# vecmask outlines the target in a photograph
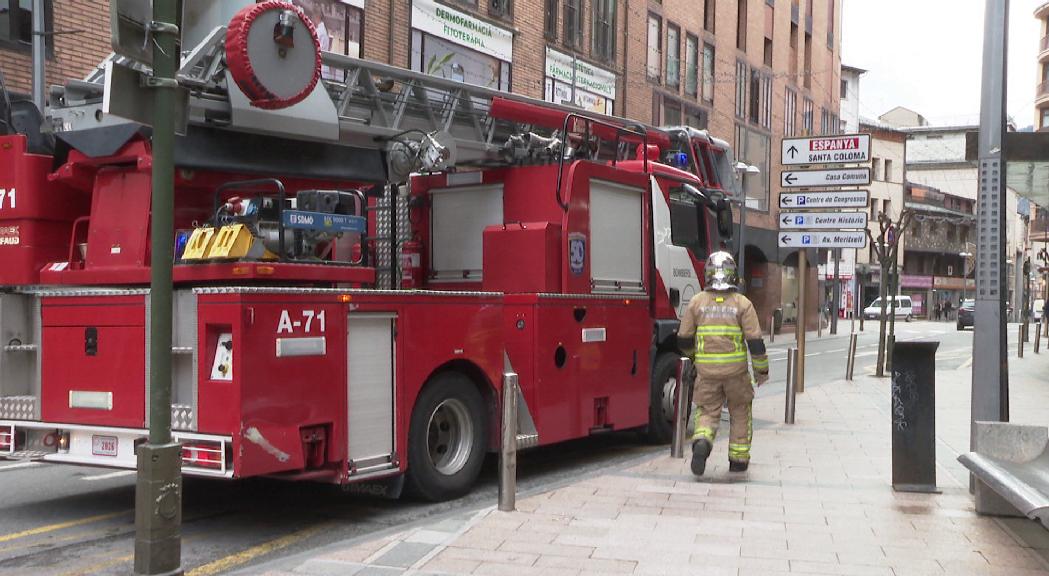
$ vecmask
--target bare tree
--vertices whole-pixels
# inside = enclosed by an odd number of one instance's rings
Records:
[[[873,247],[881,268],[881,280],[879,284],[879,293],[880,309],[878,355],[876,376],[881,377],[885,375],[887,339],[887,321],[890,316],[886,314],[889,286],[893,287],[892,293],[895,297],[896,274],[896,266],[899,243],[913,216],[913,212],[909,210],[903,210],[897,220],[893,222],[892,217],[883,211],[878,216],[879,232],[876,238],[871,232],[870,227],[865,231]],[[893,297],[890,308],[892,331],[894,337],[896,301]]]

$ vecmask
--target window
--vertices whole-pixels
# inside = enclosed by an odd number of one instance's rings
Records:
[[[32,42],[32,10],[33,4],[32,0],[0,0],[0,42],[13,44],[17,47],[28,48]],[[45,31],[52,29],[52,4],[51,0],[44,0],[44,27]],[[45,35],[49,55],[52,48],[52,35]]]
[[[666,70],[666,86],[675,89],[680,85],[680,30],[676,25],[668,24],[667,29]]]
[[[605,61],[613,61],[615,54],[615,34],[616,0],[592,0],[593,14],[592,52],[595,58]]]
[[[647,75],[649,79],[658,82],[660,79],[662,52],[662,20],[657,16],[649,13],[648,22],[647,55]]]
[[[829,126],[829,112],[825,109],[821,107],[820,110],[821,114],[820,135],[826,135],[830,133]]]
[[[682,124],[681,115],[682,110],[681,107],[680,102],[672,98],[663,97],[663,118],[662,124],[666,126],[677,126]]]
[[[747,114],[747,97],[748,75],[748,68],[746,63],[742,61],[737,61],[736,66],[736,101],[735,110],[737,118],[746,118]]]
[[[773,63],[773,43],[772,39],[766,37],[764,40],[764,54],[763,61],[764,65],[768,67],[772,67]]]
[[[833,51],[835,43],[835,26],[836,22],[835,13],[835,5],[837,0],[827,0],[828,4],[828,17],[827,40],[827,47]]]
[[[1040,109],[1041,120],[1041,124],[1040,128],[1049,128],[1049,107]]]
[[[882,176],[880,171],[881,165],[881,159],[876,157],[872,159],[872,179],[877,181],[882,180]]]
[[[790,57],[789,70],[791,78],[791,82],[797,84],[798,64],[798,38],[799,34],[797,22],[791,23],[790,36]]]
[[[704,44],[703,61],[703,100],[707,102],[713,102],[714,96],[715,52],[714,46],[710,44]]]
[[[302,7],[315,26],[321,49],[324,51],[361,58],[363,10],[336,0],[296,0],[296,4]],[[327,66],[322,66],[322,77],[328,80],[344,81],[344,71]]]
[[[698,108],[687,108],[684,112],[684,122],[686,125],[697,129],[704,130],[708,128],[708,115],[706,111]]]
[[[846,79],[842,79],[840,83],[840,99],[847,99],[848,87],[848,82]]]
[[[511,64],[494,57],[478,52],[418,30],[413,30],[411,48],[411,69],[439,77],[493,89],[506,91],[510,89]]]
[[[761,93],[760,106],[760,112],[759,121],[761,126],[767,129],[771,129],[772,125],[772,92],[773,86],[772,77],[767,74],[762,74],[760,82]]]
[[[807,88],[811,88],[812,76],[812,38],[811,34],[805,34],[804,61],[804,68],[803,72],[804,78],[804,86]]]
[[[513,4],[512,0],[489,0],[489,15],[494,17],[506,19],[507,18],[511,18],[513,13]]]
[[[565,0],[564,5],[563,40],[566,46],[573,47],[578,47],[582,45],[583,35],[583,27],[582,16],[580,10],[582,0]]]
[[[785,92],[785,103],[784,116],[785,120],[784,129],[784,136],[790,137],[796,135],[797,94],[794,90],[788,88]]]
[[[751,68],[750,80],[749,121],[756,124],[759,122],[760,112],[761,90],[760,82],[761,76],[759,70]]]
[[[747,0],[737,0],[738,5],[737,20],[737,47],[739,50],[746,51],[747,39],[746,35],[747,31]]]
[[[803,102],[803,112],[802,116],[803,124],[802,128],[805,136],[813,134],[814,108],[814,104],[812,100],[806,97]]]
[[[690,34],[686,35],[685,80],[685,93],[690,96],[696,97],[698,92],[699,59],[699,43],[698,38]]]
[[[707,257],[707,236],[705,212],[702,205],[697,205],[695,198],[681,187],[670,189],[671,241],[673,245],[690,249],[696,258],[702,259]]]
[[[716,4],[716,0],[704,0],[704,30],[711,33],[715,33]]]
[[[769,136],[748,128],[741,124],[736,124],[736,153],[739,161],[756,166],[760,170],[760,174],[756,174],[744,176],[743,185],[746,207],[767,212],[769,204],[771,153],[771,140]]]
[[[889,159],[884,159],[884,180],[887,182],[893,182],[893,162]]]
[[[557,39],[557,26],[558,0],[545,0],[544,21],[544,33],[547,38],[553,39]]]

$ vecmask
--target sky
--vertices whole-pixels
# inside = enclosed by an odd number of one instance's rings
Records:
[[[868,70],[861,80],[860,91],[861,116],[874,119],[896,106],[904,106],[924,115],[932,125],[977,124],[979,118],[985,0],[843,0],[843,64]],[[1039,22],[1033,16],[1033,11],[1047,0],[1011,0],[1009,19],[1008,113],[1020,128],[1035,124],[1034,101],[1037,80],[1037,58],[1041,33]]]

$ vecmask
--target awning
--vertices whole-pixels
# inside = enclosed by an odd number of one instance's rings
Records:
[[[1005,145],[1007,186],[1015,191],[1021,196],[1029,199],[1040,207],[1049,208],[1049,132],[1008,132],[1006,136]],[[978,132],[968,132],[966,136],[966,159],[975,164],[978,160]]]

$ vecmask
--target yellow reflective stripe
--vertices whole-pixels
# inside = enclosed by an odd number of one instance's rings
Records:
[[[752,358],[752,363],[755,368],[761,370],[763,369],[767,371],[769,367],[769,361],[766,359],[762,359]]]
[[[723,325],[707,325],[703,326],[697,327],[697,332],[708,333],[714,332],[732,334],[742,334],[742,330],[739,326]]]
[[[746,353],[740,352],[719,353],[714,353],[700,354],[696,354],[694,362],[701,364],[721,364],[742,363],[746,363]]]
[[[705,439],[709,440],[710,442],[714,442],[715,438],[715,432],[710,428],[701,428],[697,427],[694,431],[692,438],[692,440]]]

